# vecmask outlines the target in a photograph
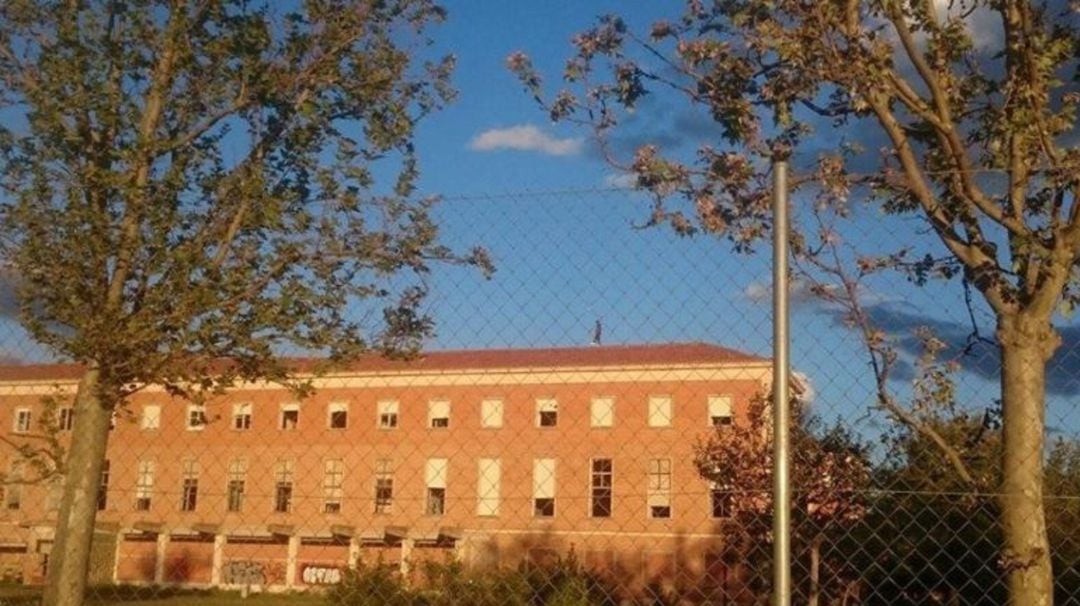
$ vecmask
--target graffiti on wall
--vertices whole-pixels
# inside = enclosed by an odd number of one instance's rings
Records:
[[[231,585],[254,585],[263,586],[284,583],[284,564],[277,562],[272,562],[245,560],[231,560],[223,563],[221,573],[221,579],[224,584]]]
[[[340,583],[343,577],[342,570],[336,567],[314,564],[307,564],[302,566],[301,577],[302,583],[313,585],[327,585]]]

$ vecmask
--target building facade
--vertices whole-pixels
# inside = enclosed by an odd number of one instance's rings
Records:
[[[410,575],[423,560],[456,558],[471,566],[508,566],[556,559],[572,552],[585,566],[617,578],[630,589],[651,584],[718,586],[731,582],[721,534],[731,497],[699,477],[692,460],[695,441],[738,420],[751,397],[764,391],[770,379],[771,361],[706,343],[431,352],[414,361],[363,360],[343,371],[313,378],[314,394],[299,400],[284,386],[250,383],[197,406],[152,385],[140,390],[116,416],[100,490],[92,575],[96,581],[285,589],[326,585],[359,562],[392,566]],[[62,442],[72,423],[71,401],[79,371],[71,366],[16,366],[0,369],[0,421],[9,432],[3,463],[8,479],[0,512],[0,562],[27,584],[44,579],[60,495],[60,482],[25,484],[9,481],[33,475],[11,446],[32,441],[51,422]]]

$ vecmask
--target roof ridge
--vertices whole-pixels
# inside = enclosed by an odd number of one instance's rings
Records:
[[[416,358],[405,360],[388,359],[375,353],[367,354],[348,364],[332,369],[331,372],[368,371],[493,369],[502,368],[541,368],[607,366],[640,366],[644,365],[749,362],[763,362],[768,358],[705,342],[637,343],[529,348],[451,349],[422,351]],[[0,381],[35,380],[39,381],[76,379],[83,367],[76,363],[46,363],[38,364],[0,366]],[[309,372],[324,359],[313,357],[283,357],[282,359],[300,373]]]

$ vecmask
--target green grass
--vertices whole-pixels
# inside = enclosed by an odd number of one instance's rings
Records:
[[[120,604],[127,606],[287,606],[325,606],[325,598],[319,593],[253,593],[243,599],[237,591],[193,590],[161,587],[98,586],[90,589],[86,605],[93,606]],[[37,606],[40,589],[16,586],[2,586],[0,590],[0,606]]]

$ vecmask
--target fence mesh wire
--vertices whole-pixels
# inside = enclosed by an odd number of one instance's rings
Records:
[[[101,484],[90,574],[94,603],[271,603],[276,593],[296,591],[289,604],[747,604],[767,601],[771,587],[771,417],[766,403],[771,379],[770,264],[768,250],[740,254],[716,238],[679,236],[664,228],[642,228],[649,202],[637,192],[615,189],[447,197],[437,215],[450,246],[483,244],[498,268],[491,280],[465,268],[438,268],[429,276],[429,308],[438,334],[413,361],[363,360],[314,380],[315,393],[302,398],[276,384],[245,385],[197,406],[152,385],[140,391],[117,413]],[[1006,568],[999,517],[1001,373],[992,315],[955,279],[917,284],[904,272],[855,272],[856,281],[804,260],[791,278],[795,386],[793,576],[797,604],[1004,604]],[[26,337],[5,300],[2,405],[4,488],[0,520],[1,602],[34,601],[47,569],[60,494],[57,477],[39,478],[41,449],[67,441],[78,372],[60,366]],[[1077,328],[1062,316],[1063,344],[1047,368],[1047,433],[1043,499],[1059,604],[1080,604],[1080,410],[1076,405]],[[918,227],[863,212],[846,219],[834,262],[856,268],[862,258],[924,242]]]

